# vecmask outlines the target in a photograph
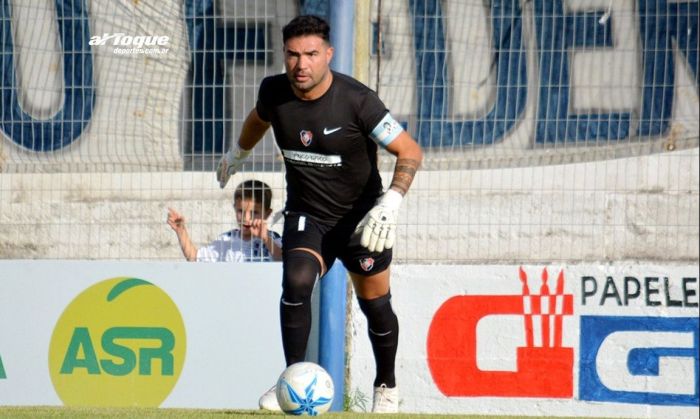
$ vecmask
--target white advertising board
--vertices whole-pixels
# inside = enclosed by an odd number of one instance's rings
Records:
[[[278,308],[281,289],[281,263],[242,264],[222,263],[211,264],[178,262],[162,263],[91,261],[0,261],[0,405],[130,405],[215,408],[257,408],[257,398],[274,383],[285,366],[279,330]]]
[[[513,265],[397,265],[392,268],[392,303],[401,323],[396,375],[401,394],[401,412],[535,416],[697,418],[699,386],[698,337],[698,266],[628,263],[607,264],[523,266]],[[374,376],[374,364],[364,317],[353,301],[350,358],[350,382],[348,390],[354,410],[363,410],[362,399],[371,400],[371,387]]]
[[[395,265],[392,274],[393,305],[402,325],[397,370],[402,412],[531,416],[694,418],[698,416],[698,313],[698,267],[694,265],[622,264],[525,266],[511,265]],[[255,408],[260,394],[272,384],[284,365],[279,335],[278,312],[281,264],[223,264],[34,261],[0,261],[0,405],[133,405],[208,408]],[[369,397],[375,368],[363,316],[353,299],[349,348],[350,384],[347,390],[354,410],[362,410],[362,394]]]

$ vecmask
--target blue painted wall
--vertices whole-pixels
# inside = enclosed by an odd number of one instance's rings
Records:
[[[86,0],[55,0],[56,14],[63,59],[64,101],[59,111],[50,119],[40,120],[33,117],[23,110],[19,100],[18,82],[15,70],[16,54],[12,32],[10,0],[0,0],[0,81],[2,85],[2,96],[0,100],[0,126],[4,134],[17,145],[32,151],[52,151],[69,145],[79,137],[91,120],[95,99],[95,90],[93,84],[93,63],[91,50],[89,45],[90,31]]]
[[[673,50],[677,47],[698,85],[698,1],[672,2],[668,0],[637,0],[642,71],[639,109],[629,112],[573,113],[570,106],[572,93],[569,63],[572,52],[579,48],[615,49],[612,29],[616,23],[614,14],[602,24],[599,20],[606,10],[590,10],[586,12],[566,12],[563,0],[532,0],[538,63],[537,68],[528,68],[523,32],[523,17],[519,2],[508,0],[490,1],[490,22],[493,68],[497,84],[492,108],[480,118],[454,121],[448,111],[453,100],[449,54],[448,41],[442,0],[409,0],[417,81],[416,136],[424,147],[442,147],[494,144],[502,140],[523,118],[528,97],[527,78],[534,71],[537,75],[539,88],[536,109],[535,141],[545,147],[558,143],[595,143],[621,140],[633,137],[651,138],[669,133],[673,107],[676,62]],[[0,65],[2,88],[0,129],[11,141],[27,149],[39,152],[59,149],[78,139],[91,120],[95,99],[92,53],[88,44],[90,28],[85,0],[55,0],[63,57],[65,99],[59,112],[49,119],[37,119],[23,111],[17,98],[16,53],[12,37],[10,0],[0,0]],[[192,74],[190,130],[192,148],[184,153],[221,153],[226,145],[227,127],[232,115],[226,115],[224,61],[269,63],[269,36],[275,36],[264,23],[256,22],[217,26],[214,0],[185,0],[184,15],[188,32]],[[328,16],[329,0],[300,0],[300,12]],[[633,133],[632,119],[639,119],[639,124]]]

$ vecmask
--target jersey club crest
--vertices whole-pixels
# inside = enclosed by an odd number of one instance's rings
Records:
[[[307,147],[311,144],[313,137],[312,131],[302,130],[300,132],[300,139],[303,145]]]

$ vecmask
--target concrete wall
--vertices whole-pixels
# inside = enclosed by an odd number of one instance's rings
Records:
[[[398,262],[414,262],[567,261],[607,261],[630,260],[690,261],[698,259],[698,148],[646,156],[595,162],[507,169],[420,172],[401,209],[395,254]],[[178,259],[180,255],[175,235],[165,223],[167,206],[173,206],[187,217],[193,241],[202,245],[236,224],[231,205],[232,190],[239,181],[253,177],[269,182],[274,192],[273,209],[282,210],[284,203],[284,179],[281,173],[238,173],[224,191],[218,188],[213,173],[161,172],[157,173],[41,174],[0,173],[0,258],[133,259]],[[281,223],[272,227],[281,232]]]
[[[693,33],[697,3],[672,2],[658,20],[668,25],[669,33],[640,24],[642,16],[634,1],[526,2],[518,9],[508,1],[418,2],[413,12],[403,0],[383,2],[385,52],[377,79],[378,56],[364,57],[369,85],[377,89],[391,111],[426,148],[426,160],[401,211],[396,257],[401,262],[586,261],[647,260],[685,261],[698,260],[698,117],[697,62],[679,47],[681,27]],[[4,55],[16,65],[6,65],[3,94],[13,113],[3,115],[0,143],[0,258],[137,259],[179,259],[175,238],[164,223],[166,207],[173,206],[187,216],[194,241],[201,245],[236,224],[230,208],[230,190],[219,191],[211,170],[254,102],[259,80],[282,69],[279,29],[298,10],[297,3],[282,0],[202,2],[106,1],[92,1],[89,10],[68,10],[78,29],[59,43],[55,5],[14,2],[2,28],[14,31]],[[274,187],[276,211],[284,207],[283,173],[257,172],[282,165],[269,133],[233,184],[247,177],[263,178]],[[263,26],[265,59],[240,59],[205,41],[217,36],[236,52],[233,32]],[[49,142],[61,140],[75,118],[67,109],[72,83],[91,72],[91,84],[82,87],[95,96],[92,108],[84,104],[78,132],[63,147]],[[134,37],[167,37],[166,54],[117,53],[116,34]],[[559,34],[569,17],[581,30],[579,43],[568,48],[537,44],[538,35]],[[668,89],[655,89],[657,72],[643,71],[642,58],[653,52],[668,69]],[[646,103],[661,103],[664,110],[647,115],[658,132],[639,130]],[[543,105],[558,93],[567,97],[566,108],[543,113]],[[417,65],[431,60],[445,69],[434,82]],[[449,60],[425,47],[416,36],[435,36]],[[606,124],[629,121],[622,138],[616,129],[595,129],[596,117]],[[561,5],[552,19],[539,19],[540,4]],[[556,128],[579,120],[586,135]],[[485,123],[497,116],[508,128],[487,131]],[[421,12],[434,14],[445,27],[424,22]],[[382,152],[381,169],[391,171],[394,159]],[[546,67],[562,73],[553,88]],[[220,78],[196,80],[195,68]],[[376,1],[363,16],[376,20]],[[73,61],[82,63],[81,71],[69,72]],[[304,2],[310,8],[325,5],[325,1]],[[426,129],[434,118],[442,129]],[[494,19],[493,13],[508,13],[508,19]],[[497,43],[496,31],[503,31],[504,44]],[[497,99],[505,92],[513,93],[507,101]],[[193,121],[196,109],[206,111]],[[669,36],[677,42],[659,44]]]

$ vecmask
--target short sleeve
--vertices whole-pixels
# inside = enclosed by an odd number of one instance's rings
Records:
[[[266,122],[270,122],[271,118],[269,114],[268,108],[270,101],[269,94],[270,96],[270,82],[269,78],[265,78],[261,83],[258,94],[258,99],[256,105],[256,110],[259,117]]]
[[[365,134],[376,143],[382,147],[386,147],[403,131],[403,127],[393,118],[384,104],[374,91],[369,91],[366,96],[362,106],[360,108],[360,116],[362,123],[365,128]]]
[[[239,249],[236,249],[235,243],[232,241],[236,239],[233,235],[235,230],[220,235],[213,241],[207,245],[199,248],[197,252],[196,259],[199,262],[221,262],[240,261],[242,255]]]
[[[365,135],[369,135],[374,128],[389,111],[381,100],[374,91],[367,89],[358,107],[358,114],[361,126]]]
[[[197,250],[196,261],[199,262],[216,262],[220,260],[220,246],[218,242],[214,242],[206,246],[201,247]]]
[[[270,231],[269,233],[270,237],[275,245],[281,248],[283,244],[282,242],[282,238],[278,233],[274,231]],[[272,249],[268,249],[271,251],[272,251]]]

